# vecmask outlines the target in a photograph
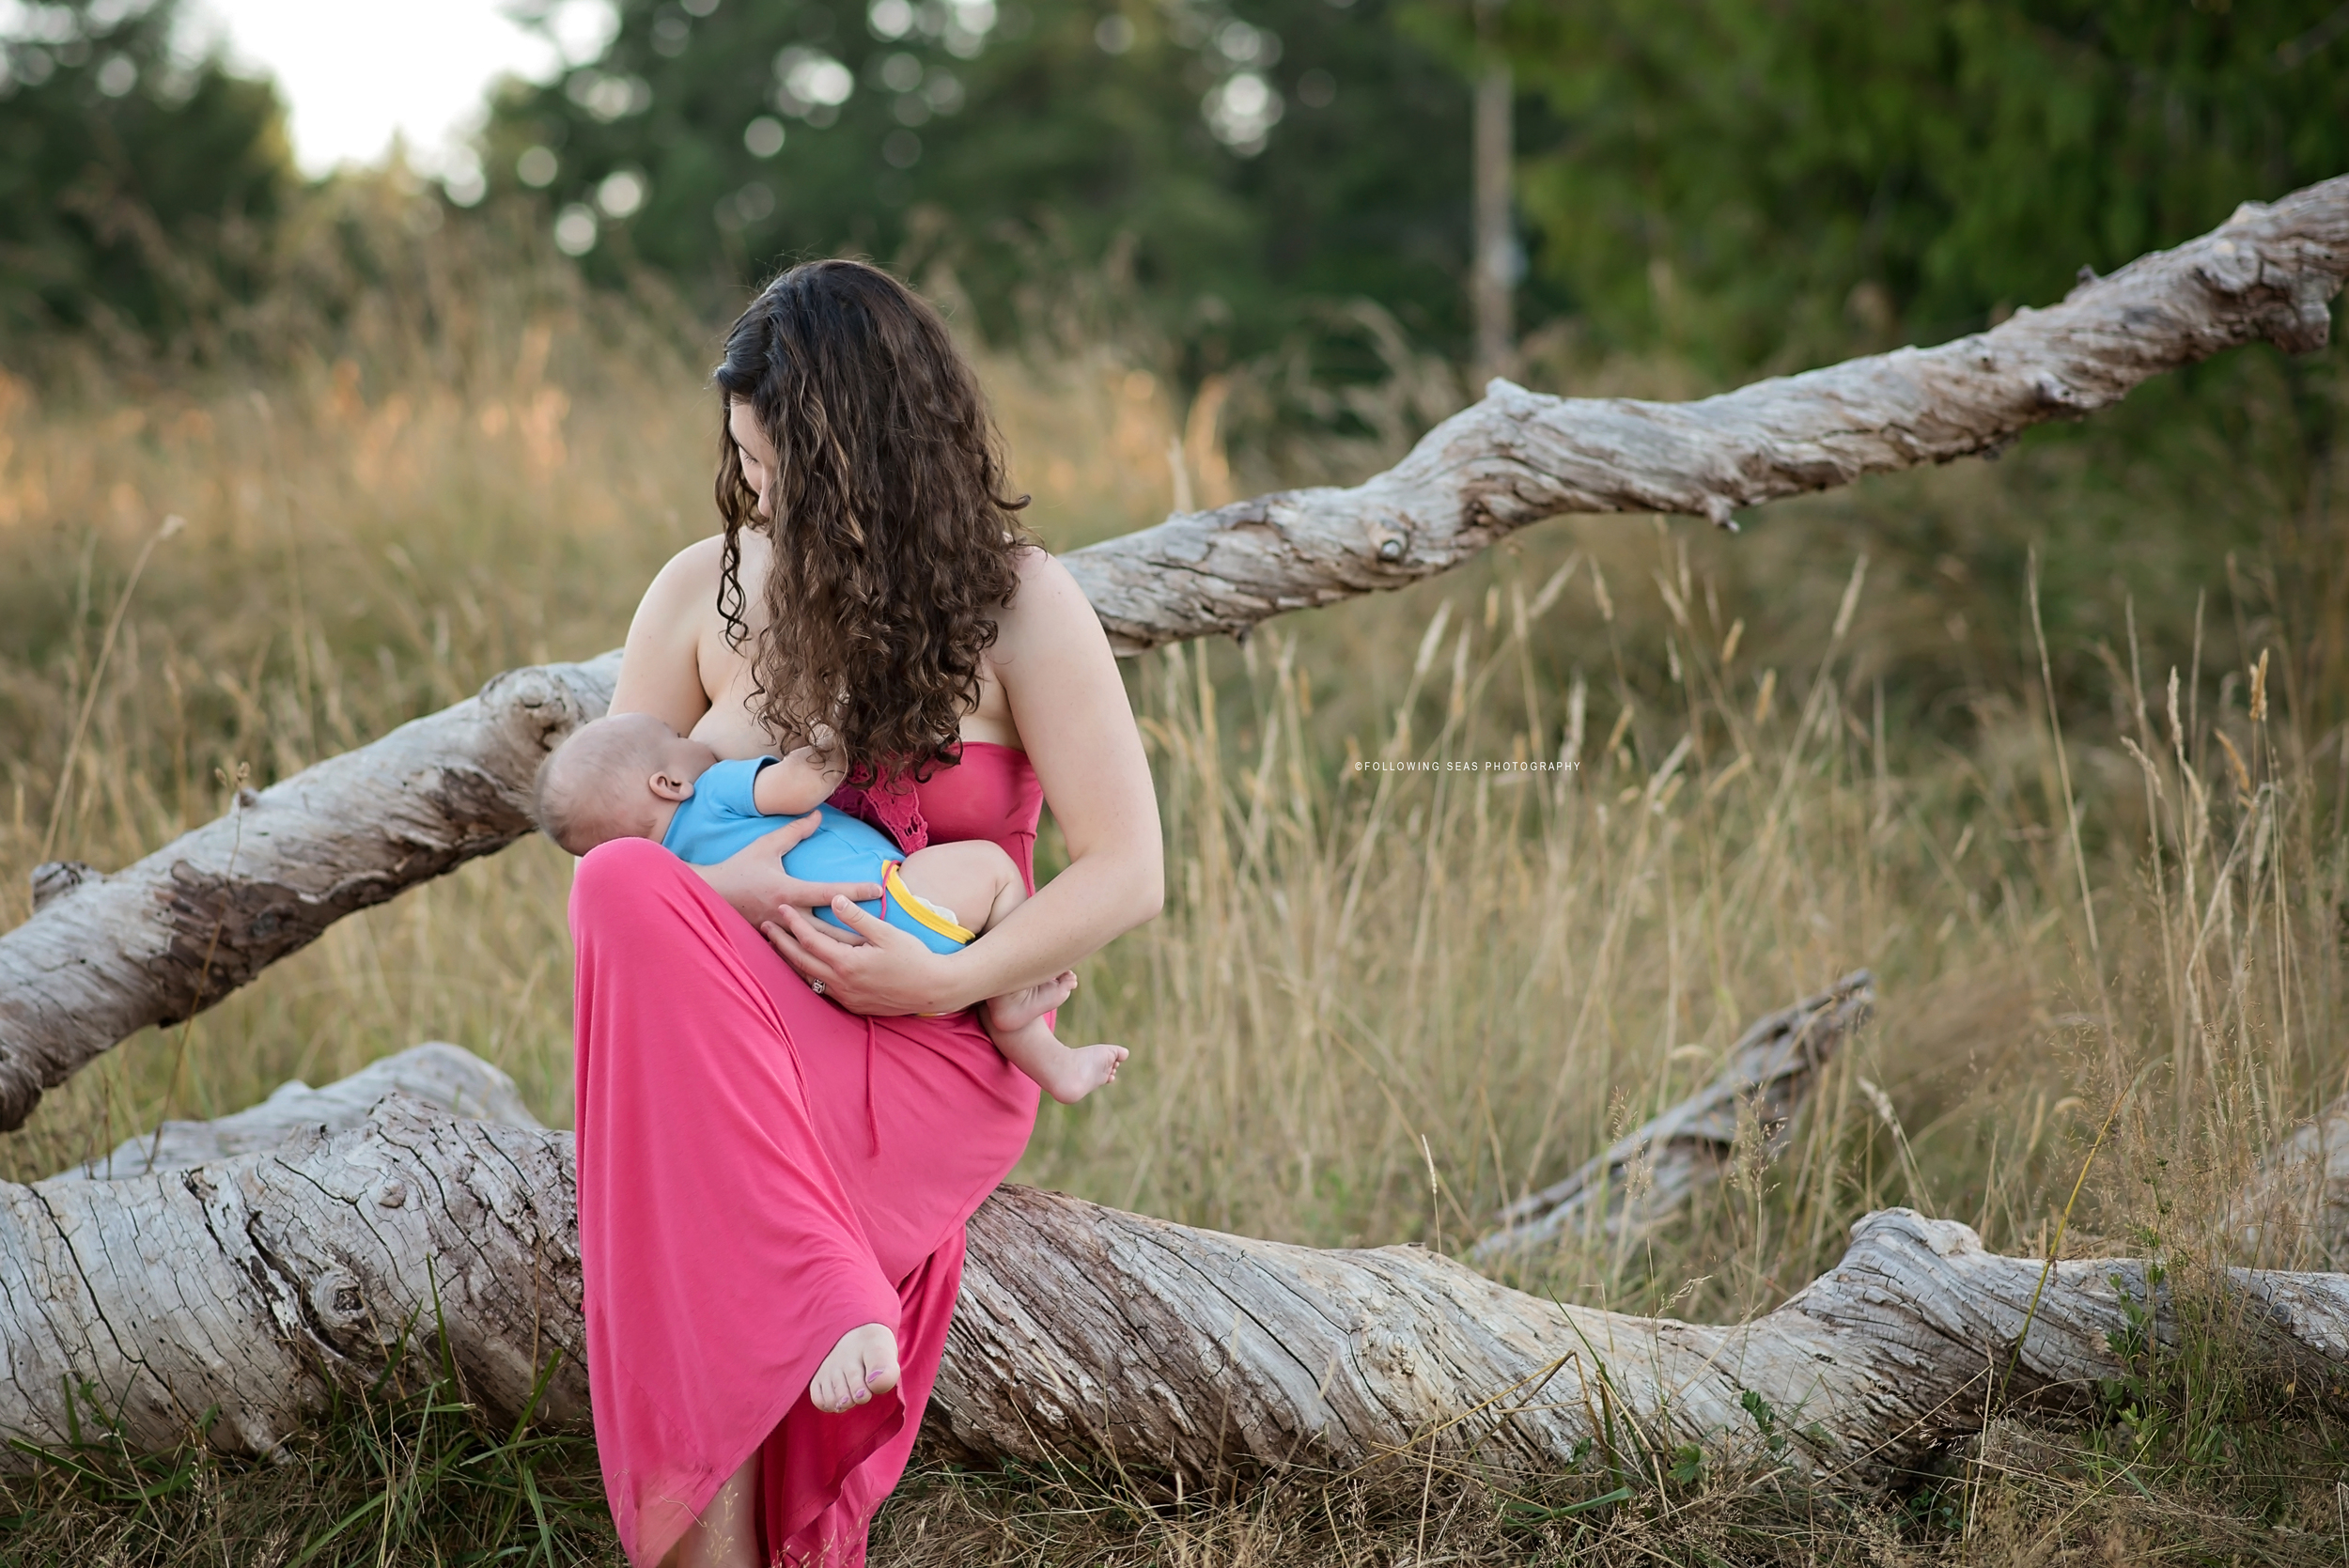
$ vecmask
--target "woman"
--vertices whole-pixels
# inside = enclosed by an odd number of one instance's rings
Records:
[[[779,863],[813,815],[716,867],[690,868],[646,840],[614,841],[583,859],[575,885],[579,1194],[592,1399],[606,1488],[625,1549],[638,1565],[861,1564],[870,1515],[903,1470],[937,1369],[962,1265],[964,1221],[1019,1157],[1034,1124],[1036,1089],[1000,1057],[968,1008],[1031,985],[1065,999],[1076,961],[1159,911],[1163,878],[1156,804],[1137,731],[1103,631],[1071,576],[1019,528],[975,381],[936,314],[885,272],[827,260],[797,267],[772,283],[732,329],[716,381],[725,399],[716,498],[725,531],[675,557],[646,591],[630,632],[613,710],[650,712],[731,758],[781,751],[828,723],[855,768],[834,803],[875,821],[903,844],[989,837],[1008,850],[1030,884],[1039,804],[1049,800],[1070,854],[1066,871],[963,952],[945,957],[856,908],[877,887],[798,882]],[[826,903],[866,940],[848,946],[808,913]]]

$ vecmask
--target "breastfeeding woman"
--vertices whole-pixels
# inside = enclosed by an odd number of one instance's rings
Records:
[[[1066,869],[963,951],[945,956],[857,908],[878,886],[800,882],[780,864],[813,815],[717,865],[692,868],[646,839],[614,839],[581,861],[574,887],[579,1200],[592,1405],[602,1471],[623,1546],[639,1568],[863,1563],[871,1515],[902,1472],[938,1368],[964,1259],[964,1223],[1025,1148],[1038,1091],[990,1045],[972,1005],[1030,986],[1065,998],[1076,961],[1157,914],[1163,895],[1159,826],[1142,745],[1105,634],[1071,576],[1020,528],[977,383],[933,310],[883,272],[853,262],[821,260],[779,276],[733,327],[716,380],[725,409],[716,492],[724,533],[678,554],[646,590],[628,638],[613,710],[651,713],[729,758],[782,753],[828,725],[852,770],[832,803],[880,826],[909,853],[929,843],[988,838],[1007,850],[1030,885],[1039,808],[1049,801],[1068,850]],[[825,906],[865,939],[850,945],[809,913]]]

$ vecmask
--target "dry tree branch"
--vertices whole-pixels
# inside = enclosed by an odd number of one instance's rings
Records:
[[[1682,404],[1543,396],[1497,379],[1482,401],[1435,427],[1397,467],[1354,487],[1293,489],[1191,514],[1073,552],[1066,559],[1122,652],[1214,633],[1242,634],[1268,616],[1405,584],[1453,568],[1523,526],[1564,513],[1679,513],[1731,525],[1737,509],[1881,474],[1997,450],[2030,426],[2104,410],[2149,378],[2259,340],[2296,354],[2325,347],[2331,300],[2349,272],[2349,176],[2338,177],[2267,205],[2246,203],[2216,231],[2079,285],[2061,303],[1930,349],[1906,348]]]

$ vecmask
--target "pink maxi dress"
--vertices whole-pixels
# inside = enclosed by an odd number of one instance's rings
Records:
[[[864,1563],[869,1519],[903,1472],[938,1369],[964,1262],[964,1223],[1021,1156],[1034,1126],[1039,1091],[995,1050],[974,1015],[865,1019],[819,996],[697,874],[655,843],[630,838],[598,846],[580,862],[568,910],[576,946],[576,1107],[580,1228],[593,1420],[607,1497],[629,1560],[647,1568],[672,1548],[727,1476],[760,1453],[762,1561],[849,1568]],[[1031,889],[1041,791],[1024,752],[965,741],[959,764],[898,791],[844,789],[832,802],[888,831],[909,853],[927,843],[988,838],[1009,853]],[[817,1411],[806,1396],[814,1370],[845,1331],[876,1321],[896,1331],[903,1374],[899,1389],[842,1415]]]

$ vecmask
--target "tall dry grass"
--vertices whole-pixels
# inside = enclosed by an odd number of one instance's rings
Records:
[[[1765,551],[1641,520],[1571,520],[1411,592],[1273,623],[1247,644],[1173,648],[1128,668],[1170,840],[1167,913],[1088,962],[1063,1032],[1128,1042],[1136,1055],[1112,1091],[1045,1116],[1019,1176],[1182,1220],[1326,1245],[1466,1244],[1496,1208],[1704,1081],[1747,1020],[1862,964],[1878,973],[1881,1016],[1836,1064],[1776,1164],[1750,1141],[1731,1180],[1650,1240],[1568,1247],[1521,1265],[1523,1283],[1624,1309],[1706,1318],[1766,1309],[1831,1263],[1853,1217],[1894,1203],[1965,1220],[2007,1250],[2163,1247],[2179,1257],[2221,1257],[2220,1201],[2278,1134],[2344,1087],[2349,928],[2349,746],[2331,623],[2310,628],[2286,591],[2222,565],[2188,645],[2022,644],[2004,663],[2038,678],[1952,681],[1962,700],[1924,710],[1884,681],[1884,644],[1943,632],[1914,558],[1795,548],[1799,508]],[[639,589],[667,554],[703,531],[715,412],[699,386],[708,334],[652,309],[543,287],[467,287],[466,274],[246,386],[226,376],[47,396],[0,380],[0,917],[22,919],[39,859],[121,863],[218,811],[235,778],[273,779],[471,691],[502,667],[614,646]],[[54,1094],[4,1153],[18,1179],[67,1167],[157,1119],[237,1110],[291,1076],[320,1082],[425,1037],[454,1039],[503,1064],[550,1122],[568,1121],[569,979],[563,856],[534,841],[353,920],[180,1032],[134,1039]],[[1237,380],[1186,405],[1131,346],[1068,341],[1021,353],[975,348],[1043,534],[1063,548],[1267,480],[1226,433],[1253,393]],[[1293,1553],[1302,1524],[1259,1509],[1101,1535],[1099,1494],[955,1486],[893,1514],[892,1549],[922,1561],[921,1530],[1040,1561],[1116,1543],[1159,1561]],[[1387,390],[1353,445],[1322,450],[1320,478],[1377,463],[1443,396],[1435,381]],[[1979,469],[1884,487],[1885,504],[2021,505]]]

